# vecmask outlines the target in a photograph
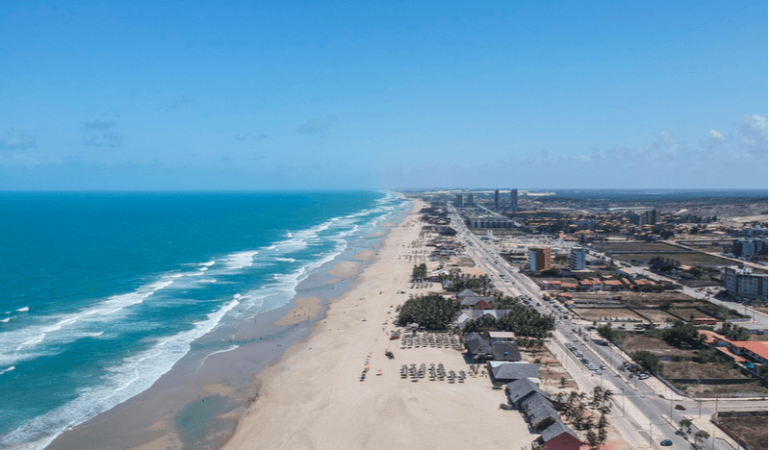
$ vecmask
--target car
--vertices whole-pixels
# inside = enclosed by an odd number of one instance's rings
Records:
[[[600,370],[595,370],[593,373],[596,375],[601,375],[602,373],[602,371]]]
[[[682,406],[684,405],[675,405],[675,409],[680,410],[686,410],[686,407]]]
[[[607,370],[607,367],[603,364],[601,364],[600,367],[600,369],[605,370]]]
[[[673,442],[671,440],[667,439],[662,441],[661,441],[660,445],[663,446],[672,446],[673,444]]]

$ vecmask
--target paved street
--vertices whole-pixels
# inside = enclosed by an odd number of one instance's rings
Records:
[[[690,443],[665,420],[671,417],[676,424],[685,416],[698,415],[698,404],[678,396],[668,389],[666,398],[662,398],[644,383],[635,379],[630,383],[613,373],[624,359],[614,348],[588,343],[580,339],[573,331],[583,327],[569,319],[562,319],[566,314],[556,310],[557,306],[542,300],[542,293],[536,284],[498,256],[499,252],[493,245],[468,232],[459,216],[453,213],[453,222],[458,228],[461,238],[470,244],[465,247],[469,256],[492,277],[497,288],[513,296],[528,295],[535,309],[542,314],[551,314],[558,317],[554,337],[549,347],[577,382],[582,390],[590,393],[595,385],[611,387],[616,397],[612,415],[619,429],[630,443],[649,442],[652,428],[652,445],[658,447],[661,440],[670,439],[674,444],[673,448],[690,448]],[[609,370],[603,370],[601,376],[594,375],[563,345],[569,341],[583,352],[584,356],[597,367],[606,362]],[[712,448],[722,450],[733,448],[727,443],[716,438]],[[702,404],[701,415],[709,416],[713,413],[711,404]],[[680,411],[673,408],[678,403],[686,407],[688,411]],[[714,430],[705,429],[712,435]]]

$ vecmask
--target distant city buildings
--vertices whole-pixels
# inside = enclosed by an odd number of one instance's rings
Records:
[[[494,199],[494,209],[497,210],[499,209],[499,189],[497,189],[495,190]]]
[[[516,213],[518,210],[518,193],[517,189],[513,189],[512,191],[511,189],[511,197],[510,201],[511,205],[511,209],[512,213]]]
[[[466,199],[465,205],[463,206],[473,206],[474,204],[474,196],[471,192],[471,194],[467,194]]]
[[[760,254],[767,253],[767,238],[742,238],[735,241],[733,245],[733,254],[740,257],[748,258]]]
[[[467,224],[469,228],[512,228],[514,224],[512,220],[507,218],[507,217],[495,215],[496,216],[488,215],[490,216],[471,217],[467,219]]]
[[[534,248],[529,248],[528,261],[529,270],[533,272],[537,272],[550,269],[551,267],[551,249],[547,247],[538,247]]]
[[[586,270],[586,249],[582,247],[574,247],[570,249],[570,270]]]
[[[725,268],[723,282],[728,294],[734,297],[756,299],[767,301],[768,295],[768,274],[752,273],[752,268],[743,268],[735,266]]]
[[[462,207],[463,205],[463,198],[462,194],[456,194],[454,204],[455,207]]]

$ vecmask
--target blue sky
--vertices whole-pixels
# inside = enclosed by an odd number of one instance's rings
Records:
[[[193,2],[18,2],[5,0],[0,9],[0,189],[36,190],[123,189],[321,189],[456,187],[583,188],[768,188],[768,44],[767,2],[682,1],[606,2],[507,1],[495,2]]]

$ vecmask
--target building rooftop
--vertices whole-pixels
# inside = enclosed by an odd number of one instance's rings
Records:
[[[492,374],[496,379],[509,380],[518,380],[526,378],[537,378],[539,374],[539,364],[519,363],[502,363],[491,368]]]
[[[557,422],[552,425],[542,432],[542,438],[544,442],[547,442],[556,437],[557,437],[566,432],[575,438],[579,440],[579,439],[575,432],[561,422]]]

